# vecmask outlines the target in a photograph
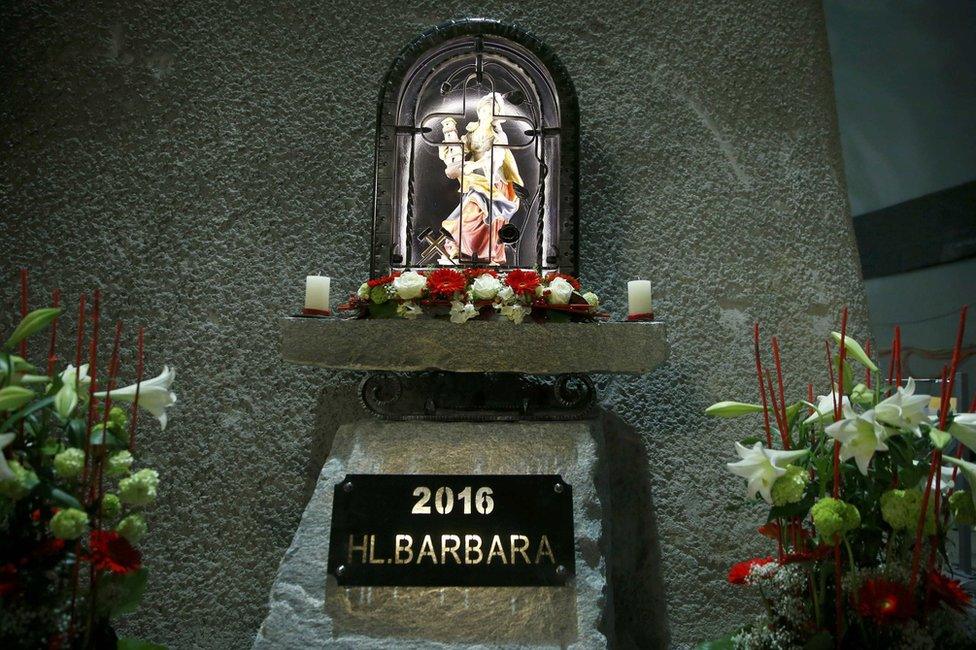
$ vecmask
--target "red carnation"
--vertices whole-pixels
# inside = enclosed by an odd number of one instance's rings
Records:
[[[104,531],[96,530],[91,532],[90,539],[91,554],[88,558],[98,570],[106,570],[114,573],[125,574],[138,570],[141,566],[141,553],[136,549],[124,538],[115,531]]]
[[[569,274],[554,272],[550,272],[544,277],[547,284],[552,282],[556,278],[561,278],[565,280],[577,291],[581,289],[581,283],[577,278]]]
[[[907,620],[914,615],[914,604],[911,593],[905,585],[886,579],[866,579],[859,590],[856,604],[858,612],[862,617],[871,619],[879,624],[883,624]]]
[[[928,587],[931,599],[936,603],[940,602],[957,612],[964,613],[966,607],[970,607],[972,598],[963,588],[959,581],[947,577],[938,572],[929,572],[928,577]]]
[[[474,279],[483,275],[490,275],[496,278],[498,274],[496,270],[489,268],[469,268],[464,271],[465,276],[470,279]]]
[[[459,292],[464,290],[467,284],[467,280],[464,274],[451,269],[437,269],[429,274],[427,284],[432,295],[440,297],[451,297],[454,293]]]
[[[509,272],[506,277],[505,282],[517,295],[525,295],[532,294],[540,284],[540,276],[535,272],[516,269]]]
[[[394,279],[400,275],[400,272],[393,272],[387,275],[377,278],[367,280],[366,284],[369,288],[373,288],[379,286],[385,285],[391,283]]]
[[[775,561],[772,557],[767,557],[763,558],[755,558],[734,564],[729,570],[727,578],[730,584],[745,584],[747,577],[754,567],[764,566]]]

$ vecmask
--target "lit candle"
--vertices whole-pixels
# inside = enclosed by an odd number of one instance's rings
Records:
[[[330,278],[323,276],[313,276],[306,276],[305,312],[320,315],[330,315]]]
[[[652,313],[652,295],[651,282],[647,280],[633,280],[628,283],[628,295],[629,313],[631,316],[640,315],[648,315]]]

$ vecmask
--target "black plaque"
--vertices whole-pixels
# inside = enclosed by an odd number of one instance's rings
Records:
[[[571,487],[557,475],[376,475],[352,474],[335,487],[328,570],[342,586],[560,586],[575,574],[574,530]]]

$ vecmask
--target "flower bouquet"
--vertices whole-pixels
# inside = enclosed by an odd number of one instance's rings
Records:
[[[956,489],[959,471],[976,487],[976,465],[963,459],[966,449],[976,449],[976,413],[952,413],[949,407],[965,321],[963,309],[956,346],[937,399],[916,392],[915,382],[901,376],[900,334],[896,331],[891,365],[886,382],[866,349],[846,334],[846,309],[840,330],[826,345],[831,391],[814,399],[812,383],[807,386],[807,399],[787,401],[777,338],[771,339],[775,374],[762,365],[757,324],[753,334],[760,403],[720,402],[706,409],[708,415],[728,418],[754,415],[759,418],[760,434],[734,443],[738,460],[727,464],[729,471],[746,480],[745,502],[762,504],[769,513],[758,529],[775,550],[769,555],[734,564],[727,580],[738,588],[754,587],[766,608],[758,619],[723,639],[701,647],[798,648],[975,647],[963,624],[972,598],[952,576],[946,548],[949,525],[966,526],[976,524],[976,507],[972,491]],[[930,404],[938,403],[937,412],[930,412]]]
[[[175,373],[167,367],[156,378],[142,381],[143,330],[139,329],[135,384],[118,389],[121,323],[116,324],[111,355],[105,364],[104,379],[98,368],[100,294],[95,293],[90,317],[86,317],[86,297],[81,296],[75,362],[57,373],[56,341],[59,307],[46,308],[26,313],[26,274],[22,276],[22,320],[0,349],[0,567],[0,648],[161,648],[135,639],[116,639],[111,619],[136,610],[148,579],[137,545],[148,530],[144,511],[155,501],[159,480],[158,472],[137,462],[136,437],[139,407],[153,414],[165,428],[166,410],[177,399],[170,389]],[[46,328],[50,330],[46,372],[26,361],[27,338]],[[90,324],[86,363],[82,363],[86,328]],[[131,404],[128,412],[119,405]]]
[[[474,318],[486,319],[501,317],[520,324],[527,316],[538,322],[590,321],[606,315],[599,312],[599,299],[593,292],[582,292],[580,281],[571,275],[554,272],[542,276],[534,271],[516,269],[503,273],[490,268],[473,268],[462,271],[444,268],[426,272],[412,271],[398,272],[366,281],[341,309],[357,312],[360,318],[391,318],[448,317],[453,323],[463,323]]]

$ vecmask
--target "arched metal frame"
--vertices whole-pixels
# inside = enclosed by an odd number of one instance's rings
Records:
[[[478,76],[482,69],[481,52],[488,50],[516,52],[540,68],[551,87],[543,90],[552,93],[559,109],[554,121],[543,116],[509,116],[527,123],[524,133],[533,144],[539,162],[538,191],[542,196],[535,199],[537,243],[536,266],[578,274],[578,184],[579,120],[576,94],[568,73],[550,49],[533,36],[517,27],[486,19],[466,19],[447,22],[422,34],[403,50],[392,63],[380,90],[377,121],[374,197],[371,251],[371,277],[378,277],[394,269],[410,267],[412,247],[416,244],[413,228],[414,157],[417,137],[435,145],[426,135],[432,129],[424,125],[439,114],[418,115],[416,106],[405,106],[404,101],[420,101],[418,75],[428,74],[436,57],[445,55],[444,45],[454,42],[457,52],[467,48],[478,61]],[[547,185],[558,191],[554,214],[544,214],[547,205],[545,194]],[[404,190],[407,197],[402,224],[398,222],[397,207]],[[398,163],[398,139],[410,138],[402,153],[407,159]],[[550,238],[543,249],[541,224],[548,223]],[[558,169],[558,174],[547,179],[549,165]],[[546,151],[555,151],[556,160],[546,161]],[[411,88],[415,97],[403,96]],[[398,253],[402,248],[406,251],[405,259]]]

